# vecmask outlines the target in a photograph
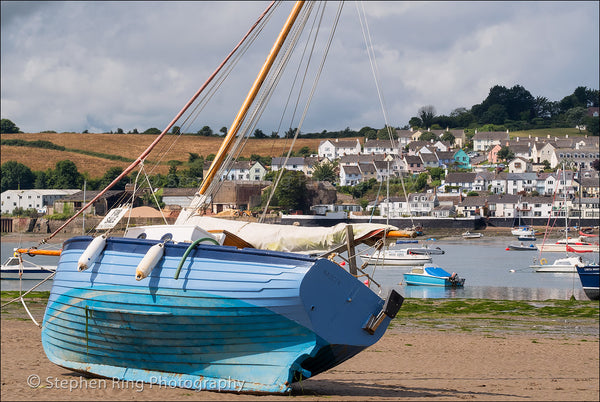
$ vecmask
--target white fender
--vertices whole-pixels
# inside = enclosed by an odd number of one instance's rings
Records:
[[[139,264],[136,269],[136,280],[141,280],[147,277],[163,256],[164,252],[164,243],[158,243],[151,247],[143,258]]]
[[[106,235],[102,235],[93,239],[80,257],[78,261],[78,270],[82,272],[94,264],[104,249],[106,245]]]

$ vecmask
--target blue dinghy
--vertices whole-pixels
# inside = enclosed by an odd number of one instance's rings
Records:
[[[464,285],[465,279],[460,277],[455,273],[450,274],[442,268],[436,267],[426,266],[424,267],[413,267],[411,271],[403,274],[405,281],[407,285],[430,286],[461,287]]]
[[[74,370],[122,380],[174,385],[188,388],[236,391],[287,392],[292,382],[315,375],[344,361],[377,341],[383,334],[394,312],[384,311],[384,301],[371,290],[335,263],[325,259],[314,259],[297,254],[205,244],[200,244],[186,257],[179,280],[173,278],[189,244],[164,243],[164,255],[146,278],[137,281],[136,268],[152,246],[161,242],[144,239],[108,238],[102,253],[94,264],[82,272],[78,271],[78,260],[91,242],[92,237],[78,237],[65,241],[43,323],[42,342],[48,358],[58,365]],[[402,298],[396,294],[394,303],[399,307]],[[373,326],[373,317],[379,317],[380,322]]]

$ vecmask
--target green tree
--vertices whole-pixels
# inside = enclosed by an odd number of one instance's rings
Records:
[[[213,134],[213,133],[212,129],[208,126],[205,126],[197,132],[198,135],[207,136],[212,136]]]
[[[272,202],[276,200],[276,205],[282,207],[283,209],[300,210],[306,211],[308,208],[308,204],[306,182],[306,177],[303,172],[285,170],[279,184],[274,193]]]
[[[221,132],[223,136],[226,136],[228,131],[227,127],[223,126],[219,131]]]
[[[418,115],[421,120],[423,124],[423,127],[426,128],[431,127],[434,118],[436,114],[436,111],[433,105],[428,105],[421,107],[418,112]]]
[[[565,117],[568,122],[573,126],[577,127],[581,134],[581,127],[584,121],[584,117],[586,116],[587,110],[586,108],[578,106],[570,109],[565,113]]]
[[[424,141],[437,140],[438,138],[436,134],[432,132],[424,132],[419,138],[419,140]]]
[[[181,134],[181,127],[176,125],[174,125],[171,130],[171,133],[174,134]]]
[[[30,189],[34,188],[35,180],[35,175],[30,168],[23,164],[13,161],[8,161],[0,166],[1,193],[7,190],[26,189]]]
[[[20,131],[19,127],[16,126],[11,120],[7,119],[0,119],[0,133],[19,133]]]
[[[99,181],[97,189],[100,190],[106,187],[123,172],[123,168],[117,166],[113,166],[107,170]],[[118,181],[111,189],[114,190],[124,190],[126,185],[130,181],[126,175]]]
[[[312,176],[314,180],[321,181],[327,181],[334,184],[337,180],[336,168],[337,162],[325,161],[324,162],[317,164],[314,168]]]
[[[267,138],[267,135],[261,130],[257,128],[254,132],[253,135],[255,138],[260,139]]]
[[[421,173],[417,178],[414,184],[415,191],[419,192],[423,190],[427,187],[427,183],[428,175],[427,173]]]
[[[152,134],[157,135],[162,133],[163,132],[159,129],[154,127],[150,128],[149,128],[142,133],[145,134]]]
[[[82,174],[78,172],[77,167],[74,162],[67,160],[63,160],[56,163],[56,167],[48,178],[48,183],[52,188],[59,189],[75,189],[82,188],[84,178]]]
[[[452,133],[448,132],[446,132],[439,138],[443,141],[451,142],[450,143],[452,146],[455,142],[455,137]]]
[[[445,176],[445,172],[443,168],[439,167],[436,167],[428,169],[432,180],[442,180]]]
[[[595,136],[599,136],[600,132],[600,118],[598,117],[591,116],[587,116],[585,117],[584,118],[584,123],[586,126],[586,130],[591,133],[591,135]]]
[[[408,123],[410,127],[417,128],[419,128],[423,126],[423,123],[421,119],[417,117],[412,117],[409,121]]]
[[[510,149],[510,148],[506,146],[502,146],[500,150],[498,151],[497,156],[500,160],[506,161],[510,160],[514,158],[514,154]]]

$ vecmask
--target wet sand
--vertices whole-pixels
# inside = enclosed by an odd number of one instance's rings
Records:
[[[597,334],[538,331],[519,332],[499,329],[491,331],[464,331],[457,329],[443,330],[397,325],[390,329],[377,344],[333,369],[294,385],[292,395],[255,395],[188,390],[106,380],[87,378],[49,362],[43,351],[40,338],[40,329],[28,320],[6,317],[4,313],[1,322],[1,400],[8,400],[240,400],[278,400],[290,398],[300,400],[481,400],[564,400],[599,400],[599,344]]]

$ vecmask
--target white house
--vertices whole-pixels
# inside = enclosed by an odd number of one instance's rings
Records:
[[[509,172],[514,173],[529,173],[533,171],[532,163],[528,160],[522,157],[518,156],[510,161],[508,164],[509,170]]]
[[[442,182],[442,187],[445,188],[445,192],[461,192],[465,191],[467,192],[473,190],[474,183],[477,173],[463,172],[451,172],[446,175],[444,180]]]
[[[404,216],[408,216],[408,205],[406,201],[405,197],[390,197],[389,199],[385,199],[376,205],[379,208],[381,217],[398,218]],[[369,212],[375,205],[375,202],[366,208]]]
[[[358,166],[340,166],[340,186],[352,186],[357,184],[362,181],[362,177],[361,172]]]
[[[473,143],[473,151],[485,151],[495,145],[499,144],[501,145],[506,143],[509,139],[509,134],[508,130],[505,132],[476,132],[472,139]]]
[[[52,206],[55,201],[69,195],[74,194],[82,190],[74,189],[30,189],[26,190],[7,190],[1,193],[1,213],[12,213],[13,210],[17,208],[22,208],[25,210],[32,208],[36,209],[39,213],[45,213],[47,206]]]
[[[383,140],[371,140],[365,139],[362,154],[368,155],[375,154],[399,154],[400,150],[399,148],[399,144],[397,141]]]
[[[259,181],[263,180],[266,173],[266,169],[260,162],[242,161],[237,161],[233,163],[232,167],[223,177],[224,180],[246,180]]]
[[[331,160],[337,159],[344,155],[357,155],[361,153],[361,145],[358,139],[354,140],[339,140],[337,137],[334,141],[330,140],[326,140],[321,142],[318,148],[318,157],[326,157]]]
[[[305,157],[290,157],[286,162],[284,157],[273,157],[271,163],[271,171],[277,171],[283,168],[287,170],[296,171],[304,171],[305,167]]]

